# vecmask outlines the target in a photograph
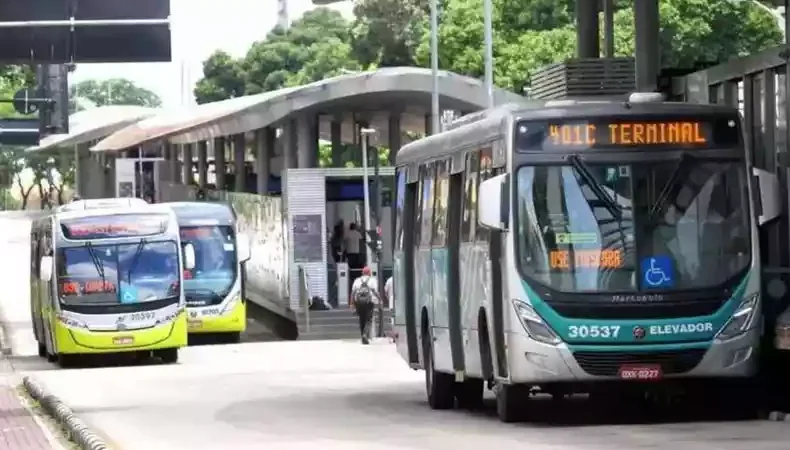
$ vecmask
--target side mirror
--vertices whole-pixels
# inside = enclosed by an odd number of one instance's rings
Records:
[[[781,213],[780,192],[780,187],[778,177],[773,173],[757,168],[752,168],[752,174],[756,180],[757,187],[759,194],[758,216],[757,217],[759,225],[763,225],[779,217]]]
[[[479,187],[477,207],[477,217],[479,224],[485,227],[497,230],[507,230],[507,225],[509,212],[508,201],[509,196],[506,188],[508,178],[507,174],[501,174],[482,182]]]
[[[251,248],[250,241],[248,236],[244,234],[237,234],[236,238],[237,242],[237,256],[239,263],[243,263],[247,261],[251,258]]]
[[[194,246],[190,243],[186,243],[183,248],[183,261],[184,269],[191,270],[195,268],[196,258]]]
[[[52,278],[53,260],[51,256],[41,256],[39,275],[40,280],[47,282],[51,281]]]

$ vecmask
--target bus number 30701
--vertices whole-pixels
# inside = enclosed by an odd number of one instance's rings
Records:
[[[578,326],[576,325],[572,325],[568,327],[568,338],[573,339],[579,338],[583,339],[588,338],[593,338],[616,339],[619,335],[621,326],[617,325],[589,325],[591,326],[583,325]]]

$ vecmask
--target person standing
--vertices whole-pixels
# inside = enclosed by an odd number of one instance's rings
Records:
[[[377,279],[371,275],[371,269],[366,266],[362,270],[362,275],[354,281],[352,288],[351,295],[353,306],[358,317],[362,344],[367,345],[370,343],[372,322],[374,312],[380,300],[379,297]]]
[[[361,251],[363,236],[358,230],[357,224],[352,222],[349,226],[349,228],[344,234],[343,239],[346,256],[349,268],[356,276],[359,270],[365,265],[365,262]]]

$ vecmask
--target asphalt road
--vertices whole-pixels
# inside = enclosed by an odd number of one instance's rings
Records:
[[[490,400],[484,412],[430,411],[424,399],[422,373],[409,370],[394,351],[393,345],[382,342],[363,347],[355,342],[304,341],[192,347],[183,352],[181,362],[174,366],[157,365],[65,370],[56,369],[36,357],[15,357],[11,359],[17,370],[34,376],[61,398],[119,450],[238,449],[422,449],[429,450],[497,448],[561,449],[786,450],[790,441],[790,423],[762,421],[723,421],[720,411],[692,411],[691,405],[679,405],[657,415],[579,400],[554,403],[547,400],[534,400],[537,413],[533,421],[511,425],[499,423]]]

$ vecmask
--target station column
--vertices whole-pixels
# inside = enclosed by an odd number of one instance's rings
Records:
[[[208,157],[208,153],[207,149],[208,145],[207,141],[200,141],[197,145],[197,157],[198,179],[198,184],[201,188],[205,188],[207,184],[208,165],[207,162]]]
[[[598,5],[598,0],[576,0],[575,7],[577,26],[577,54],[579,58],[598,58],[600,55],[599,36]],[[641,3],[639,1],[634,3]]]
[[[296,141],[297,153],[297,167],[302,168],[314,168],[318,166],[318,119],[316,115],[307,113],[300,116],[297,120],[297,137]]]
[[[182,166],[183,178],[183,184],[187,186],[191,185],[193,181],[192,152],[192,144],[183,144],[183,162]]]
[[[245,163],[246,143],[246,137],[245,133],[238,133],[233,138],[233,148],[234,170],[234,177],[235,181],[234,192],[246,192],[246,167]]]
[[[659,38],[659,0],[641,0],[634,2],[636,85],[638,91],[654,91],[657,86],[657,79],[661,68]]]
[[[258,194],[267,195],[269,189],[268,185],[271,169],[271,157],[273,153],[276,137],[276,130],[271,127],[267,127],[255,131],[255,137],[256,182],[256,190]]]
[[[215,173],[215,181],[216,189],[221,190],[225,190],[225,137],[218,137],[214,139],[213,146]]]
[[[342,129],[343,121],[342,115],[332,116],[330,130],[332,154],[332,167],[344,167],[343,154]]]
[[[402,138],[401,133],[401,115],[400,111],[392,111],[389,116],[388,129],[389,164],[394,166],[395,162],[395,158],[397,153],[401,147]]]

